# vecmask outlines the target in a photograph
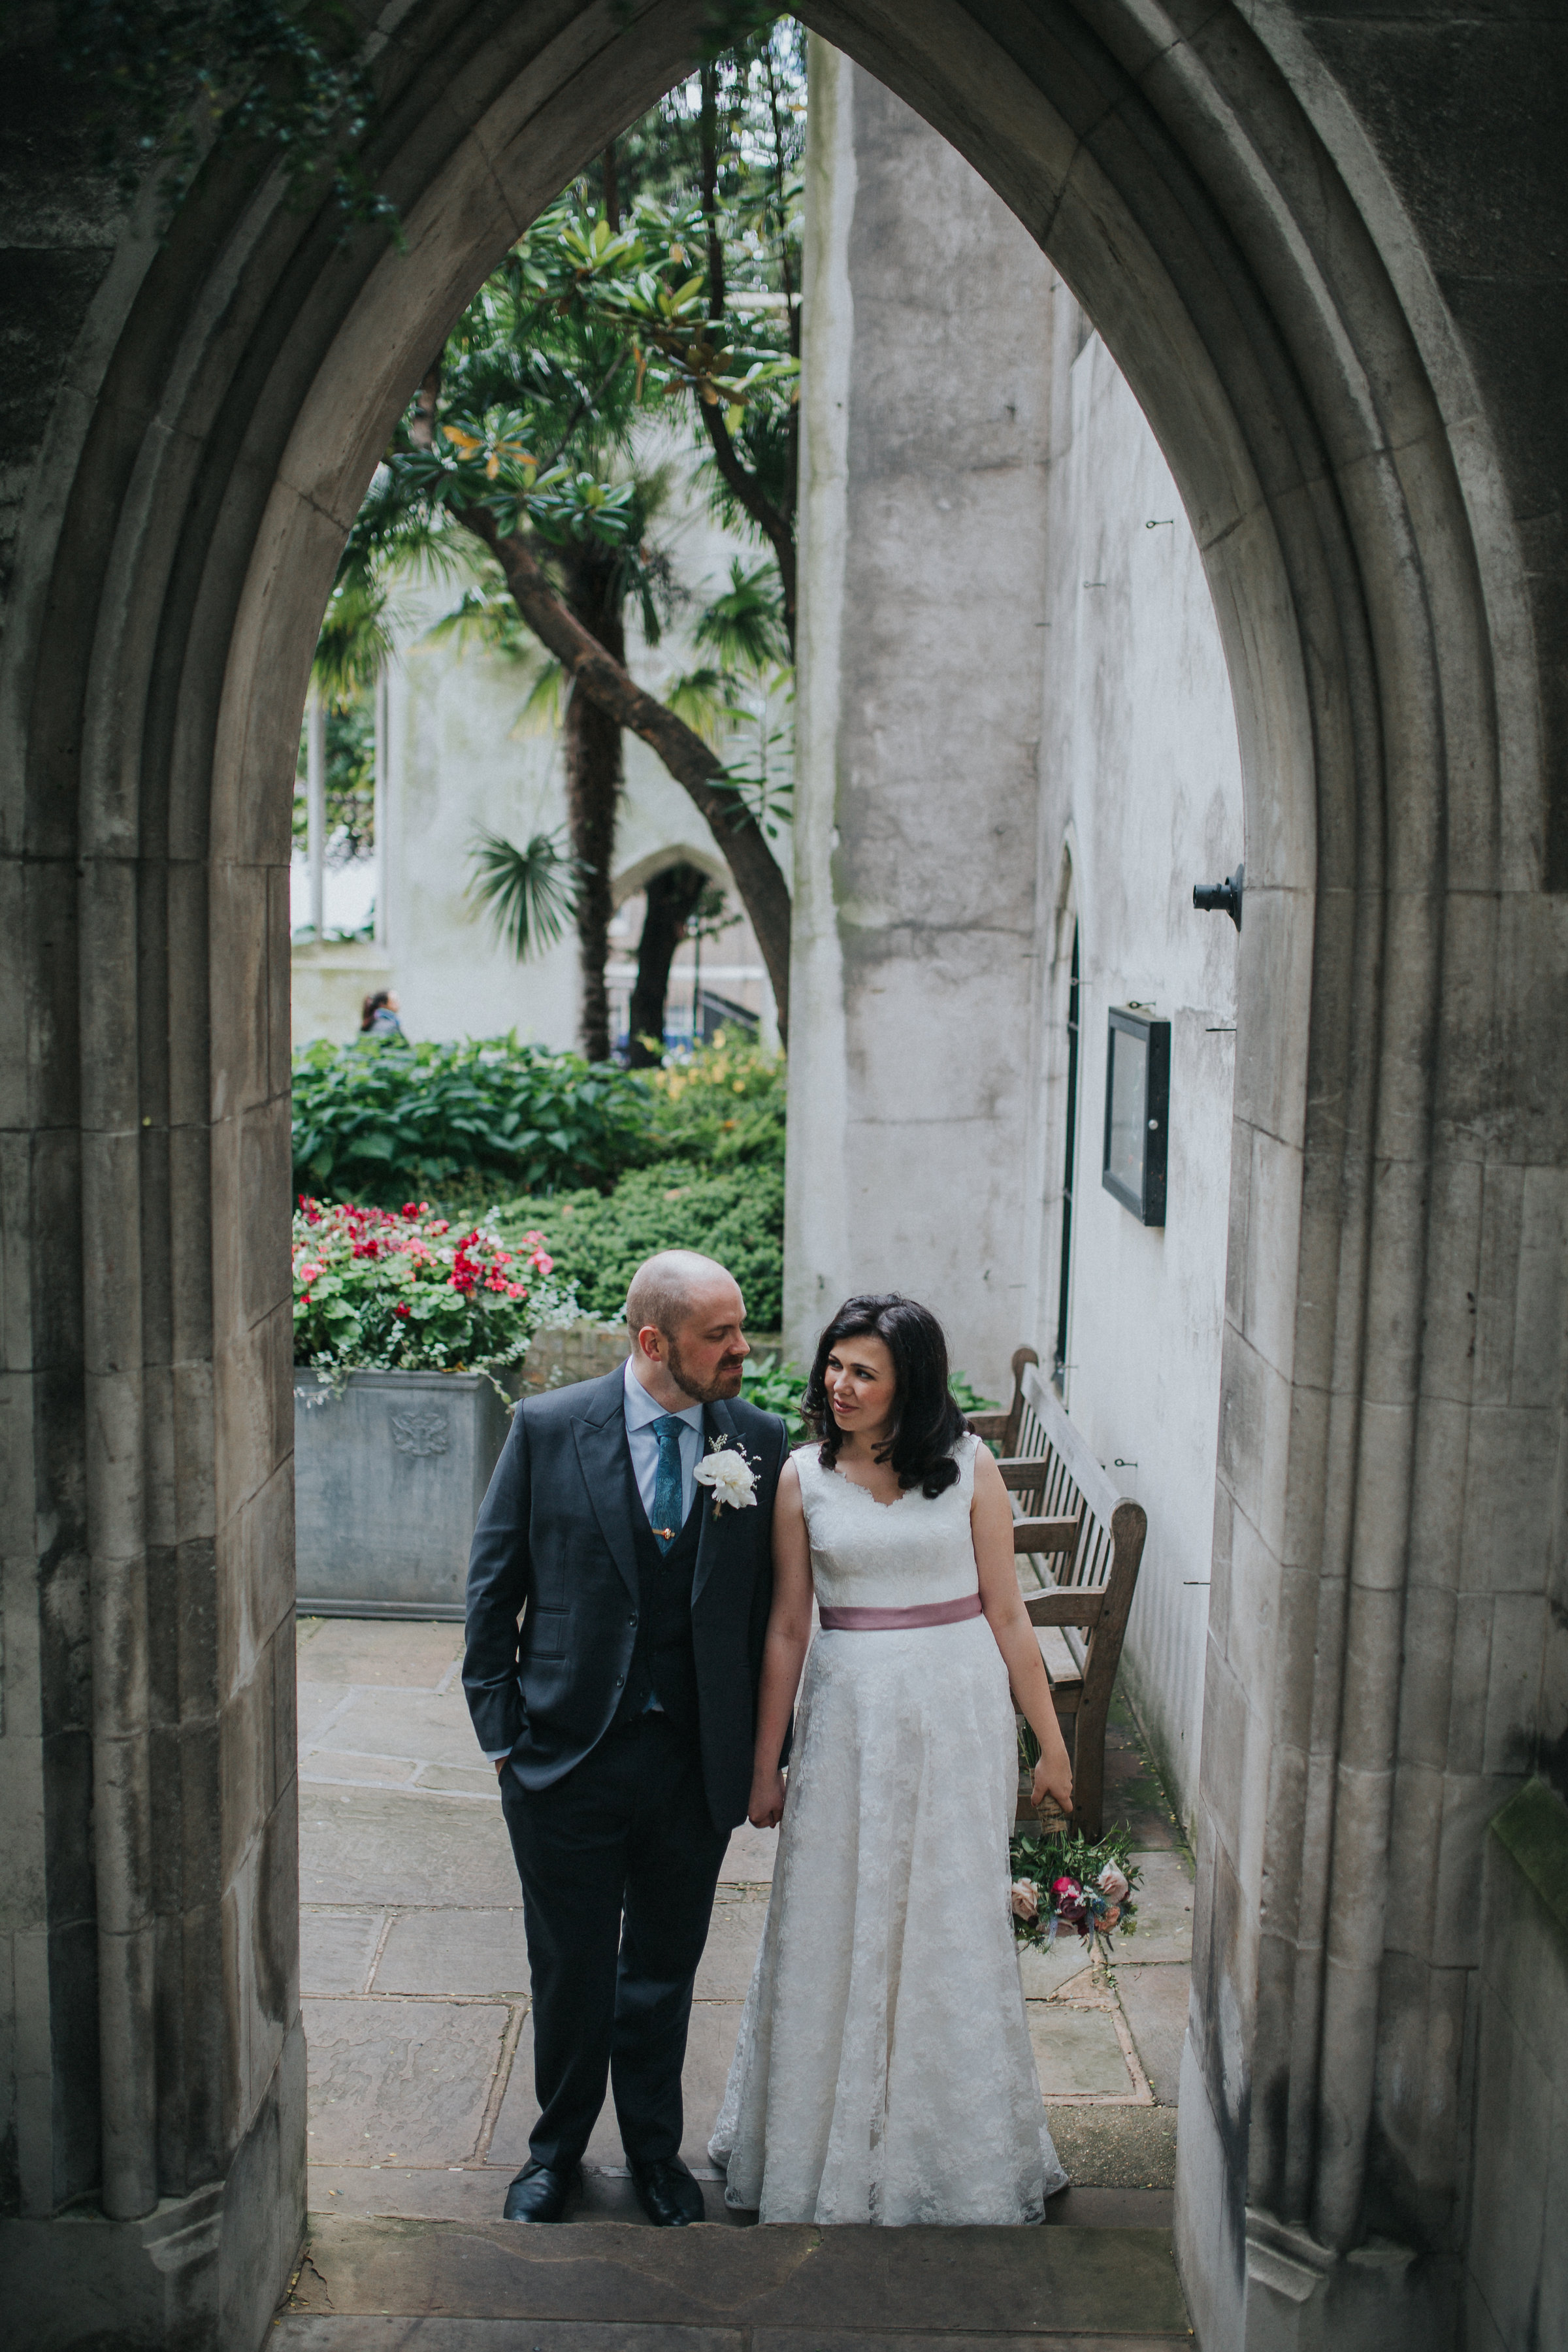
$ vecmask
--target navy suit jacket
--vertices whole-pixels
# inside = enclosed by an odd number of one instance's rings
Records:
[[[464,1685],[479,1745],[492,1754],[506,1748],[523,1787],[541,1790],[564,1775],[598,1743],[615,1717],[630,1668],[640,1596],[632,1515],[641,1512],[626,1434],[622,1371],[524,1400],[519,1406],[479,1518],[468,1568]],[[702,1515],[690,1601],[705,1792],[716,1828],[728,1831],[744,1817],[752,1775],[755,1699],[772,1595],[771,1533],[774,1494],[788,1446],[783,1421],[738,1399],[705,1407],[704,1432],[742,1448],[758,1473],[755,1507],[715,1508],[708,1489],[699,1486],[695,1507]]]

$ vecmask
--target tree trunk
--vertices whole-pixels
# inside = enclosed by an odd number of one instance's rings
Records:
[[[580,874],[576,916],[580,970],[579,1049],[589,1062],[606,1062],[612,1055],[606,976],[616,831],[622,781],[621,724],[574,681],[567,699],[563,727],[568,833]],[[616,561],[610,550],[592,541],[571,546],[562,553],[568,604],[575,618],[616,661],[624,660],[624,635]]]
[[[698,398],[698,412],[710,438],[720,475],[737,500],[768,539],[778,564],[783,599],[783,614],[792,663],[796,656],[796,559],[792,518],[776,510],[735,449],[722,406],[716,395]],[[716,322],[722,320],[726,302],[725,257],[719,213],[718,171],[719,136],[716,69],[710,66],[701,68],[700,113],[700,199],[706,225],[709,274],[709,317]],[[799,321],[794,304],[786,311],[792,350],[798,362]],[[786,299],[791,291],[786,242],[782,237],[784,215],[781,195],[781,243]],[[798,438],[798,408],[792,411],[792,449]],[[774,102],[775,148],[781,136]],[[796,468],[792,461],[790,480],[795,481]]]
[[[639,947],[637,980],[631,1002],[629,1025],[629,1058],[632,1068],[657,1066],[662,1059],[669,975],[673,957],[710,877],[700,869],[685,863],[670,866],[651,877],[647,887],[647,908]]]
[[[564,667],[577,691],[587,695],[618,722],[648,743],[705,817],[728,864],[761,950],[774,996],[781,1037],[787,1045],[791,908],[787,886],[763,835],[725,775],[723,764],[699,735],[637,684],[557,595],[527,542],[516,534],[502,535],[488,509],[461,509],[458,518],[479,537],[500,562],[514,601],[525,623]]]
[[[721,404],[700,396],[696,404],[711,444],[719,472],[732,494],[766,536],[776,559],[783,597],[783,615],[792,662],[795,655],[797,604],[796,560],[792,523],[777,511],[741,459],[729,431]]]

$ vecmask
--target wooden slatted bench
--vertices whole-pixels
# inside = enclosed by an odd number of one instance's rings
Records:
[[[972,1428],[1001,1447],[1002,1475],[1011,1493],[1016,1517],[1014,1542],[1028,1612],[1034,1623],[1073,1766],[1075,1822],[1090,1838],[1099,1838],[1103,1827],[1105,1734],[1111,1695],[1146,1534],[1146,1516],[1141,1505],[1119,1494],[1040,1371],[1037,1352],[1025,1346],[1013,1356],[1014,1395],[1006,1412],[969,1415]],[[1019,1815],[1032,1826],[1032,1807]]]

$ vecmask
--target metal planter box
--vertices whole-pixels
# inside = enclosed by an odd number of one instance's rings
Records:
[[[294,1378],[297,1604],[300,1613],[461,1618],[468,1552],[475,1520],[508,1430],[507,1405],[489,1379],[480,1374],[363,1370],[351,1372],[337,1397],[311,1373],[297,1371]]]

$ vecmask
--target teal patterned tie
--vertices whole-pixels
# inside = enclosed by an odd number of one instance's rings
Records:
[[[663,1552],[667,1550],[679,1534],[682,1521],[682,1478],[679,1443],[682,1423],[676,1415],[663,1414],[651,1424],[658,1443],[658,1456],[651,1516],[652,1531]]]

